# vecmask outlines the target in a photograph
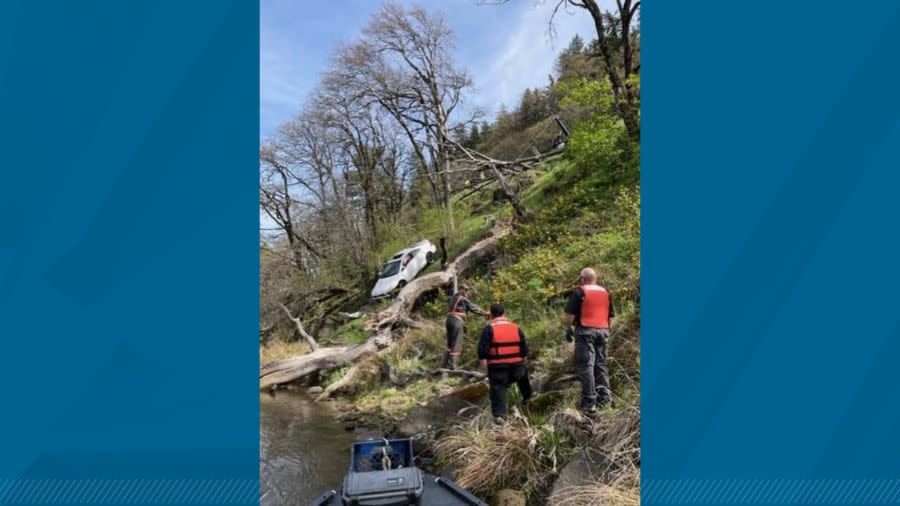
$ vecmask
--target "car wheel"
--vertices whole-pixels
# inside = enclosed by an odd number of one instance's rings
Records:
[[[434,252],[429,251],[426,255],[426,262],[429,264],[433,263],[435,259],[435,255]]]
[[[404,280],[399,281],[399,282],[397,286],[397,290],[398,292],[402,290],[406,285],[408,283]]]

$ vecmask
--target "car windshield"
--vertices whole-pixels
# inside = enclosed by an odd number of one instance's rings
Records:
[[[396,275],[400,270],[400,260],[390,262],[385,265],[380,277],[383,278],[390,277]]]

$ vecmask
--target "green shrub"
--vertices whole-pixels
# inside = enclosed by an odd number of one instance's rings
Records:
[[[362,328],[365,322],[365,318],[356,318],[358,319],[351,320],[335,330],[332,340],[350,345],[359,344],[365,341],[369,337],[370,333]]]

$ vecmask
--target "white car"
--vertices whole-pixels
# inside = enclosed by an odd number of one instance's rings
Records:
[[[420,272],[435,260],[436,246],[427,240],[422,240],[395,254],[384,266],[377,282],[371,292],[372,299],[388,296],[396,290],[400,290]]]

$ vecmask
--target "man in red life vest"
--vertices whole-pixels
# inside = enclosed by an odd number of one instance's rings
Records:
[[[463,341],[466,331],[465,327],[467,314],[471,312],[485,316],[489,314],[471,302],[468,298],[470,288],[464,284],[459,287],[458,292],[451,296],[449,301],[448,314],[446,321],[447,345],[447,349],[445,353],[443,367],[451,369],[456,369],[462,350]]]
[[[507,413],[507,389],[513,383],[517,384],[524,403],[532,396],[532,392],[524,359],[528,353],[528,349],[523,332],[517,325],[506,318],[504,308],[499,304],[492,304],[490,309],[491,321],[482,331],[478,346],[478,356],[482,370],[487,374],[490,385],[490,395],[491,407],[495,422],[502,423]]]
[[[582,389],[581,408],[587,414],[596,414],[598,405],[602,407],[611,402],[611,394],[607,364],[607,360],[610,325],[614,315],[610,296],[606,288],[596,285],[597,277],[596,272],[591,268],[584,268],[580,274],[581,286],[575,289],[570,295],[566,306],[564,319],[567,326],[566,339],[570,342],[575,339],[575,360]]]

